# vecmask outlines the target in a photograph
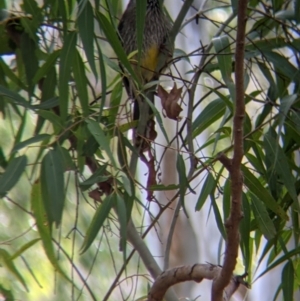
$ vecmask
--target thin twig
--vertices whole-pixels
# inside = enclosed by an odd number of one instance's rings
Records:
[[[61,245],[60,242],[57,241],[53,238],[52,240],[62,252],[65,256],[73,268],[74,269],[81,280],[83,284],[89,293],[93,301],[97,301],[97,299],[92,290],[85,279],[80,270],[74,263],[69,255],[64,249]]]

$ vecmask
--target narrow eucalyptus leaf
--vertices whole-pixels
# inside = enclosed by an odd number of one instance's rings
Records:
[[[290,260],[289,260],[282,270],[281,279],[282,289],[284,300],[285,301],[293,301],[294,299],[294,276],[295,270],[294,272],[293,262]]]
[[[93,48],[94,37],[93,32],[94,34],[94,21],[93,8],[90,2],[88,1],[85,2],[81,1],[78,3],[86,3],[81,11],[80,6],[79,4],[79,14],[77,19],[77,23],[79,31],[79,33],[87,59],[95,77],[97,78],[97,73],[94,56],[94,46]]]
[[[49,151],[44,157],[42,161],[41,168],[41,177],[42,197],[44,205],[50,226],[54,222],[57,228],[61,222],[63,211],[65,198],[64,183],[64,168],[62,156],[60,151],[56,148]]]
[[[13,152],[15,152],[23,148],[32,144],[40,142],[50,138],[52,136],[48,134],[39,134],[41,135],[37,135],[34,137],[30,138],[15,145],[12,151]]]
[[[286,213],[280,205],[274,199],[270,193],[261,183],[257,177],[255,177],[243,164],[242,169],[244,177],[244,182],[245,184],[248,188],[251,193],[252,194],[256,195],[257,198],[263,202],[264,202],[266,206],[279,216],[280,218],[284,220],[288,220],[287,214]]]
[[[25,155],[15,158],[11,161],[9,163],[3,174],[0,177],[0,196],[2,197],[11,189],[12,189],[19,180],[26,167],[27,163],[27,157]]]
[[[64,42],[62,50],[60,55],[59,74],[59,85],[58,83],[59,95],[60,115],[63,121],[67,116],[69,100],[69,84],[71,72],[71,67],[73,63],[75,50],[76,48],[77,33],[73,32],[69,32],[66,36]]]
[[[46,212],[44,206],[42,198],[42,189],[40,181],[33,184],[31,192],[31,206],[33,214],[40,237],[41,238],[44,250],[48,259],[56,271],[57,271],[66,279],[70,282],[70,280],[63,270],[61,268],[57,260],[55,251],[53,246],[51,232],[51,227],[47,220],[46,216]]]
[[[116,167],[116,164],[114,156],[110,147],[110,137],[105,133],[97,122],[93,120],[89,119],[85,122],[87,122],[88,128],[90,132],[94,137],[98,143],[101,148],[106,152],[109,158],[111,163]]]
[[[0,262],[2,267],[3,267],[15,277],[23,286],[28,293],[29,291],[27,285],[23,277],[13,262],[10,255],[7,250],[3,249],[0,249]]]
[[[87,88],[88,82],[86,76],[84,64],[82,60],[82,58],[77,50],[75,52],[75,57],[74,62],[72,66],[74,77],[75,82],[80,102],[84,117],[87,117],[89,114],[88,92]]]
[[[205,182],[203,183],[201,191],[200,191],[198,199],[195,207],[195,211],[200,211],[201,209],[208,197],[214,190],[217,184],[214,178],[210,172],[207,175]]]
[[[257,222],[259,228],[267,240],[274,238],[276,231],[275,227],[264,204],[253,194],[250,193],[251,198],[252,202],[251,203],[254,215]]]
[[[116,200],[116,194],[111,194],[105,198],[102,204],[98,207],[90,224],[87,230],[83,243],[81,247],[81,254],[83,254],[91,245],[95,239],[100,230],[103,225],[104,221],[108,218],[111,208],[113,207]]]

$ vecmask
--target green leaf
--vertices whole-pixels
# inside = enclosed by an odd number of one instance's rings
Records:
[[[218,207],[213,193],[210,194],[211,202],[213,209],[217,226],[224,240],[226,240],[227,235],[225,230],[223,221]]]
[[[178,154],[177,159],[176,166],[178,174],[179,182],[179,194],[180,198],[179,198],[182,205],[182,207],[186,212],[185,205],[184,201],[185,199],[185,195],[187,188],[189,185],[188,178],[187,180],[186,173],[185,164],[181,154]]]
[[[69,23],[67,19],[68,18],[67,13],[67,9],[66,7],[68,3],[65,1],[57,1],[58,9],[58,13],[62,20],[63,30],[63,34],[66,35],[67,33],[68,27],[68,23]],[[56,14],[55,15],[56,17]]]
[[[300,247],[297,247],[286,253],[275,262],[271,265],[270,265],[260,274],[259,275],[256,279],[256,280],[258,279],[273,269],[279,265],[283,262],[287,260],[289,260],[294,256],[298,256],[296,255],[300,254]]]
[[[288,160],[284,152],[276,140],[269,131],[264,138],[264,146],[269,160],[274,163],[274,168],[278,174],[280,178],[286,187],[291,196],[294,201],[294,208],[300,213],[300,206],[299,208],[297,193],[295,188],[295,184],[296,180],[292,173]]]
[[[228,127],[224,127],[221,129],[219,129],[215,132],[218,133],[224,132],[226,134],[222,135],[216,135],[212,136],[212,138],[207,140],[206,142],[200,145],[199,144],[199,148],[195,151],[198,153],[202,150],[205,149],[212,144],[214,144],[213,147],[215,147],[215,144],[223,139],[229,138],[231,137],[230,132],[231,134],[231,129]],[[218,138],[218,141],[216,141],[216,138]]]
[[[247,36],[249,40],[250,41],[259,39],[263,39],[271,31],[273,31],[274,27],[278,24],[275,19],[274,19],[267,17],[261,17],[263,18],[258,18],[256,22],[252,25],[252,27],[249,32]]]
[[[266,239],[268,240],[273,239],[276,234],[276,230],[274,225],[271,219],[265,206],[255,195],[250,192],[250,196],[252,201],[251,203],[255,219],[256,219],[258,226],[258,227]]]
[[[83,254],[91,245],[95,239],[103,224],[106,219],[109,215],[111,208],[115,205],[116,199],[116,194],[114,193],[112,194],[107,196],[103,202],[97,209],[91,223],[88,228],[87,232],[85,236],[84,241],[81,247],[80,253]]]
[[[94,53],[93,41],[94,35],[93,36],[94,30],[94,20],[93,9],[91,3],[88,1],[80,1],[79,4],[79,12],[80,12],[77,18],[77,22],[79,33],[87,59],[96,79],[97,77],[97,72],[95,64]],[[81,9],[82,4],[83,5],[85,6]]]
[[[13,100],[13,103],[17,104],[15,105],[20,105],[26,108],[29,108],[30,106],[30,104],[22,97],[17,93],[13,91],[12,90],[0,85],[0,95],[2,95],[8,97],[8,98]]]
[[[39,85],[41,89],[42,94],[41,99],[41,105],[49,100],[54,98],[59,99],[56,96],[57,87],[58,83],[57,74],[57,69],[56,71],[57,64],[51,66],[43,78],[39,81]],[[57,103],[57,107],[59,105],[58,101]]]
[[[33,79],[39,67],[38,64],[38,60],[36,56],[36,44],[34,40],[26,33],[21,34],[21,41],[20,46],[22,57],[23,63],[25,67],[25,72],[27,81],[28,89],[30,96],[33,92],[34,87],[33,80]]]
[[[66,35],[61,53],[60,57],[59,72],[59,82],[58,86],[59,94],[60,102],[59,100],[60,108],[60,115],[63,121],[66,119],[68,111],[69,97],[69,83],[71,71],[71,67],[74,62],[74,55],[76,47],[77,34],[75,32],[71,32]]]
[[[270,249],[271,249],[271,253],[270,251],[269,254],[267,261],[267,265],[270,265],[276,258],[281,252],[286,252],[286,247],[288,243],[289,242],[293,231],[291,230],[283,230],[285,231],[281,231],[279,235],[273,240],[268,244],[266,245],[264,250],[259,261],[259,263],[261,263],[263,258]],[[284,246],[284,248],[281,247]]]
[[[179,32],[180,32],[182,24],[185,19],[187,14],[190,10],[190,9],[193,4],[193,0],[185,0],[183,4],[179,13],[177,16],[176,20],[175,20],[170,33],[170,43],[173,44],[174,44],[175,39]]]
[[[235,13],[237,13],[238,5],[238,0],[231,0],[231,5],[233,13],[237,14]]]
[[[84,156],[88,156],[89,157],[94,155],[98,149],[99,147],[97,142],[95,138],[91,135],[90,135],[87,140],[83,141],[82,151],[82,155]]]
[[[290,63],[289,59],[278,53],[270,51],[265,51],[264,54],[265,58],[272,62],[276,68],[277,69],[290,80],[292,80],[298,83],[300,82],[300,78],[299,75],[300,71],[293,65]]]
[[[286,47],[293,48],[297,47],[296,43],[300,40],[298,39],[297,39],[290,41],[284,38],[284,37],[277,36],[274,38],[266,38],[254,41],[256,42],[254,43],[250,43],[245,46],[246,49],[245,56],[246,59],[250,59],[256,56],[262,55],[261,54],[265,51],[269,51],[273,49],[283,48]],[[269,70],[265,64],[258,62],[259,68],[263,67],[265,70],[265,68]]]
[[[277,12],[276,11],[275,18],[276,19],[288,21],[295,21],[299,18],[296,15],[300,13],[298,11],[295,15],[294,11],[293,11],[289,9],[285,10],[285,9],[283,10],[281,10]]]
[[[83,112],[83,116],[86,117],[89,115],[88,91],[87,88],[88,82],[86,77],[84,64],[82,60],[82,58],[77,50],[75,52],[75,58],[74,63],[72,66],[75,81],[79,99]]]
[[[34,239],[25,244],[20,248],[19,248],[17,252],[16,252],[11,256],[11,260],[13,260],[18,257],[24,252],[30,248],[34,245],[39,241],[42,239],[38,238],[35,238],[37,239]]]
[[[290,109],[293,105],[297,99],[297,94],[291,94],[293,95],[288,95],[282,98],[280,105],[280,110],[279,108],[280,114],[280,120],[278,132],[280,133],[282,129],[282,127],[288,115],[288,113]]]
[[[111,94],[110,101],[110,113],[108,119],[109,117],[109,123],[108,125],[114,129],[112,130],[114,130],[119,109],[121,103],[122,97],[123,86],[121,81],[119,81],[114,87]]]
[[[190,63],[190,59],[188,54],[182,49],[178,48],[175,48],[173,54],[173,59],[177,59],[176,58],[189,62],[187,63]]]
[[[235,101],[235,85],[231,77],[232,71],[232,52],[231,52],[229,39],[227,35],[223,36],[222,36],[214,38],[212,40],[214,47],[217,53],[217,57],[222,77],[225,83],[228,88],[233,102]]]
[[[195,137],[199,135],[200,134],[212,124],[223,116],[225,112],[226,107],[222,99],[216,99],[208,104],[203,110],[197,117],[192,124],[192,129],[193,137]]]
[[[121,172],[119,172],[121,185],[123,186],[125,190],[129,197],[135,198],[135,183],[133,179],[125,173]]]
[[[245,154],[245,156],[258,173],[263,174],[267,173],[266,172],[264,165],[261,159],[261,157],[257,156],[254,155],[249,152]]]
[[[30,138],[15,145],[12,151],[13,152],[15,152],[29,145],[43,141],[44,141],[50,138],[52,136],[48,134],[39,134],[41,135],[37,135],[34,137]]]
[[[222,200],[223,206],[223,217],[225,221],[228,217],[230,213],[231,201],[231,181],[228,177],[227,179],[224,186],[223,187],[223,202]]]
[[[61,222],[64,204],[65,197],[64,184],[64,168],[62,156],[60,151],[56,148],[49,151],[44,157],[42,161],[41,168],[41,177],[42,197],[44,206],[50,227],[54,221],[57,228]]]
[[[288,217],[286,213],[282,208],[275,200],[270,193],[252,173],[243,164],[242,169],[244,177],[244,182],[245,184],[248,188],[251,193],[252,194],[256,195],[257,198],[263,202],[264,202],[266,206],[279,216],[280,218],[284,220],[288,220]]]
[[[284,267],[281,274],[281,282],[283,297],[284,301],[293,301],[294,299],[294,270],[293,263],[290,259]]]
[[[40,182],[36,182],[32,187],[31,198],[31,204],[33,215],[35,219],[38,230],[41,237],[44,249],[47,256],[51,263],[56,263],[56,259],[52,242],[51,232],[49,223],[47,222],[45,209],[44,208],[42,197],[42,191],[41,184]]]
[[[70,154],[70,150],[69,152],[66,148],[59,146],[61,145],[57,145],[56,148],[56,149],[58,153],[59,151],[62,162],[62,165],[64,172],[72,170],[76,170],[76,166]]]
[[[106,152],[110,160],[111,164],[115,167],[116,167],[116,164],[115,159],[110,147],[110,137],[105,134],[105,133],[96,121],[89,119],[87,120],[86,121],[87,125],[90,132],[94,137],[98,143],[101,148]]]
[[[178,154],[177,159],[176,166],[178,174],[179,182],[179,187],[180,199],[182,203],[183,209],[184,207],[184,202],[185,194],[188,188],[194,195],[195,193],[195,192],[191,187],[189,183],[189,181],[186,175],[186,171],[185,164],[184,160],[181,154]]]
[[[120,250],[124,251],[123,252],[123,256],[124,264],[126,261],[126,254],[127,234],[127,210],[126,208],[124,196],[117,194],[116,203],[117,206],[116,207],[119,221],[120,227]]]
[[[276,102],[277,97],[278,99],[279,93],[278,88],[272,75],[271,71],[266,64],[260,63],[257,64],[268,82],[269,85],[268,92],[267,96],[269,97],[271,101]],[[273,107],[269,104],[267,104],[267,106],[272,108]],[[270,47],[269,43],[266,43],[268,48],[269,47]],[[260,123],[256,121],[256,125],[258,126],[259,124]],[[264,115],[268,115],[269,114],[265,114],[261,113]],[[269,113],[269,110],[266,111]]]
[[[16,134],[14,140],[14,145],[19,143],[20,142],[25,131],[26,124],[27,122],[28,112],[26,109],[23,114],[20,116],[21,122],[19,126]]]
[[[220,128],[218,129],[222,129],[223,128],[230,117],[231,115],[232,117],[232,113],[228,107],[227,106],[223,117],[218,127]],[[216,132],[215,142],[213,148],[213,154],[216,150],[217,145],[220,140],[221,134],[220,132]],[[244,124],[246,124],[245,122]]]
[[[107,164],[100,166],[90,177],[81,183],[80,182],[80,187],[81,187],[83,191],[88,189],[93,185],[97,183],[99,183],[107,181],[112,176],[109,176],[106,170]]]
[[[5,20],[8,16],[8,12],[6,10],[7,6],[6,4],[6,0],[0,0],[0,21],[1,21]]]
[[[26,90],[26,87],[22,80],[17,76],[16,75],[11,69],[3,60],[0,56],[0,66],[5,75],[15,84],[20,88],[24,90]]]
[[[21,35],[25,34],[33,41],[37,44],[38,42],[37,29],[38,31],[38,23],[34,20],[31,18],[25,16],[25,17],[20,18],[20,22],[21,26],[24,30]]]
[[[15,186],[15,185],[19,180],[26,167],[27,163],[27,157],[24,155],[13,159],[8,165],[5,171],[0,177],[0,197],[1,197],[5,196],[8,191]]]
[[[127,224],[130,220],[132,215],[132,211],[135,199],[135,196],[129,195],[129,194],[125,192],[124,195],[124,201],[126,206],[127,220]]]
[[[8,164],[8,163],[3,152],[3,150],[1,146],[0,149],[0,166],[4,169],[6,169]]]
[[[61,130],[61,129],[65,128],[64,127],[61,121],[61,118],[53,112],[52,111],[40,110],[36,113],[45,119],[50,121],[54,127],[56,127]]]
[[[41,12],[41,8],[40,8],[35,0],[23,0],[22,8],[23,8],[26,13],[30,14],[33,18],[34,22],[36,22],[36,26],[38,26],[40,21],[41,23],[43,19],[43,17]]]
[[[112,59],[107,56],[103,53],[102,54],[103,59],[105,66],[106,66],[110,68],[114,71],[118,73],[122,72],[122,69],[121,69],[119,64]]]
[[[203,183],[201,192],[199,193],[199,197],[196,204],[195,209],[195,211],[197,211],[201,210],[202,207],[207,199],[207,198],[214,190],[217,184],[214,178],[210,172],[208,172],[205,182]]]
[[[106,66],[104,60],[104,56],[99,45],[97,44],[99,60],[100,69],[101,81],[101,87],[102,95],[100,105],[99,116],[102,116],[102,111],[106,103],[106,95],[107,85],[106,70]]]
[[[250,255],[251,254],[250,245],[250,229],[251,215],[251,211],[249,201],[245,193],[243,193],[242,200],[242,207],[243,217],[240,223],[241,244],[241,247],[245,263],[245,270],[249,271],[251,269],[252,263]]]
[[[126,148],[126,144],[128,144],[128,141],[126,137],[124,136],[122,132],[121,133],[117,127],[116,129],[116,135],[118,136],[117,147],[117,152],[119,164],[121,166],[125,173],[127,172],[128,162],[128,156]]]
[[[43,204],[41,182],[37,182],[33,184],[31,192],[31,206],[34,218],[35,218],[37,228],[40,235],[45,253],[50,262],[57,272],[58,271],[66,280],[70,281],[66,274],[63,271],[59,265],[57,260],[52,242],[51,231],[50,226],[46,218],[46,212]]]
[[[32,105],[31,108],[35,110],[38,109],[51,109],[59,105],[59,99],[58,97],[54,97],[50,99],[46,99],[48,100],[42,102],[41,104],[37,105]]]
[[[39,67],[32,80],[33,84],[35,84],[47,74],[56,63],[57,59],[61,53],[61,50],[59,49],[57,50],[56,50],[48,56],[47,60],[45,62],[41,67]]]
[[[21,283],[27,292],[29,292],[29,291],[24,279],[14,264],[9,253],[5,250],[4,249],[0,249],[0,262],[2,267],[6,268],[11,274],[15,276],[17,280]]]
[[[111,25],[106,17],[106,16],[99,12],[95,12],[100,25],[100,27],[103,31],[109,43],[115,52],[122,65],[126,68],[132,77],[138,83],[138,79],[135,72],[134,72],[125,52],[122,46],[119,38],[116,32],[116,29]]]

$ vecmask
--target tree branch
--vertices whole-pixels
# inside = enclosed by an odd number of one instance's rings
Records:
[[[244,60],[245,38],[245,34],[247,15],[247,0],[239,0],[238,5],[237,30],[235,57],[235,89],[236,93],[235,106],[235,110],[233,124],[234,142],[232,164],[229,170],[231,181],[231,192],[232,194],[230,215],[225,224],[227,232],[227,241],[223,268],[214,282],[212,286],[212,301],[221,301],[223,296],[223,290],[228,284],[233,273],[238,255],[239,241],[239,225],[242,215],[241,207],[242,199],[242,191],[243,181],[241,171],[241,163],[243,156],[243,124],[245,111],[244,92]]]
[[[178,283],[188,281],[194,281],[200,283],[203,279],[207,279],[211,280],[216,278],[222,271],[222,267],[210,264],[196,264],[191,266],[182,266],[170,269],[162,273],[156,280],[148,293],[148,297],[147,301],[161,301],[163,298],[167,289],[172,286]],[[247,287],[249,286],[243,279],[245,275],[241,276],[234,276],[230,277],[229,282],[227,286],[224,291],[223,295],[224,301],[228,301],[233,294],[238,288],[241,283]]]

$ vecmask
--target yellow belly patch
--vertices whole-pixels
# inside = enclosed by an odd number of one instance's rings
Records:
[[[156,45],[152,47],[145,53],[145,54],[141,60],[141,74],[144,80],[149,81],[153,78],[154,74],[154,72],[156,69],[158,61],[159,49]]]

